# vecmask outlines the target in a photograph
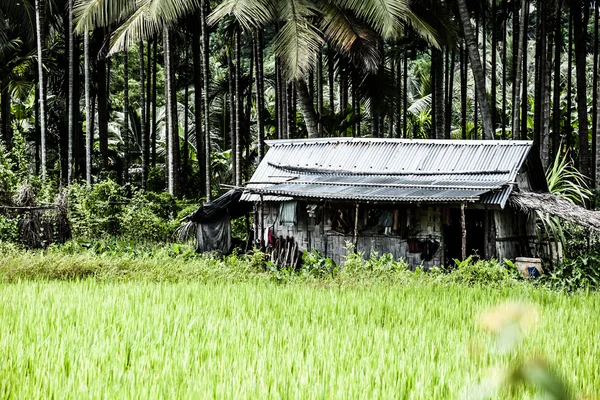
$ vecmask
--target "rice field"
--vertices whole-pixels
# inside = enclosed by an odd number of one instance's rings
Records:
[[[408,284],[379,282],[362,286],[340,286],[303,283],[279,284],[266,279],[243,282],[148,282],[103,282],[93,278],[74,281],[24,281],[0,284],[0,398],[24,399],[29,398],[236,398],[381,398],[426,399],[479,398],[502,381],[503,372],[528,356],[543,357],[565,380],[572,394],[600,398],[600,350],[598,314],[600,298],[597,294],[564,295],[526,287],[499,289],[413,282]],[[522,303],[529,329],[513,350],[502,352],[495,336],[481,327],[482,312],[505,301]],[[536,394],[535,388],[522,387],[509,391],[504,389],[492,396],[521,398]]]

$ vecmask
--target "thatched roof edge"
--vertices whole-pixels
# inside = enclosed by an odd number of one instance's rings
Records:
[[[561,218],[566,221],[574,223],[584,227],[600,231],[600,212],[596,211],[592,211],[550,193],[517,192],[513,192],[508,199],[508,205],[512,207],[526,212],[539,211]]]

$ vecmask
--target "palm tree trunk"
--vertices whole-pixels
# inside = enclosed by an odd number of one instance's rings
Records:
[[[572,136],[571,112],[572,108],[572,80],[573,70],[572,65],[573,43],[573,16],[571,11],[569,14],[568,44],[567,57],[568,58],[567,63],[567,104],[565,122],[566,120],[566,143],[567,149],[570,149],[573,141]]]
[[[451,51],[449,71],[447,82],[447,91],[445,107],[446,107],[445,114],[445,127],[444,138],[449,140],[451,135],[452,117],[452,109],[454,94],[454,79],[455,69],[456,49],[453,48]]]
[[[184,91],[184,117],[183,132],[184,130],[182,165],[182,188],[187,188],[190,176],[189,153],[189,90],[189,85],[186,81],[186,85]],[[186,59],[187,61],[187,54]]]
[[[210,82],[209,45],[210,40],[209,36],[210,32],[207,23],[207,17],[209,10],[209,0],[202,0],[201,5],[201,21],[200,21],[202,37],[202,54],[203,76],[203,102],[204,112],[205,158],[205,182],[206,200],[210,202],[212,198],[211,191],[211,169],[210,156],[211,152],[210,123]]]
[[[297,122],[296,124],[297,118],[297,101],[298,103],[296,85],[295,81],[292,81],[289,86],[290,88],[290,92],[291,96],[290,101],[290,125],[291,129],[290,138],[297,138]]]
[[[302,80],[298,80],[296,83],[296,88],[298,93],[299,107],[304,119],[308,135],[308,138],[319,138],[318,127],[318,120],[317,115],[314,108],[314,105],[311,99],[306,82]]]
[[[335,112],[334,87],[335,78],[334,73],[334,51],[328,47],[328,61],[327,59],[328,65],[328,86],[329,108],[329,116],[331,120],[334,116]]]
[[[473,120],[472,139],[477,140],[479,132],[479,112],[478,99],[477,90],[474,91],[473,110]],[[479,19],[476,19],[475,24],[475,43],[478,49],[479,43]],[[468,47],[467,49],[467,55],[468,53]]]
[[[148,141],[147,145],[148,149],[147,165],[147,169],[149,169],[150,163],[150,150],[151,126],[151,121],[152,89],[152,39],[149,38],[147,41],[147,55],[146,72],[147,70],[146,79],[146,93],[145,98],[146,102],[145,106],[146,114],[145,112],[146,118],[144,122],[146,126],[146,132]]]
[[[348,100],[348,77],[347,60],[344,58],[340,58],[339,67],[339,82],[338,86],[340,102],[340,111],[344,116],[347,111],[349,101]],[[342,136],[346,136],[345,131]]]
[[[402,68],[402,64],[406,61],[399,58],[397,58],[395,62],[396,74],[396,84],[398,100],[397,103],[395,120],[396,118],[395,127],[395,131],[394,138],[402,138],[402,107],[403,94],[405,90],[403,87]],[[395,49],[399,50],[399,46],[397,44]],[[356,82],[356,75],[355,80]]]
[[[587,3],[582,9],[580,1],[574,1],[570,3],[573,13],[573,18],[575,46],[575,66],[577,90],[577,103],[579,126],[579,169],[582,174],[588,177],[590,176],[590,161],[589,142],[588,123],[587,100],[586,52],[587,40],[587,25],[589,17],[589,12]]]
[[[353,137],[361,137],[361,125],[360,121],[361,113],[361,106],[359,90],[359,84],[360,80],[359,77],[359,72],[353,67],[352,74],[352,116],[353,120],[352,129],[352,133]],[[400,113],[400,109],[398,112]]]
[[[200,42],[201,32],[200,27],[194,25],[192,36],[192,53],[194,77],[194,87],[195,91],[194,100],[194,115],[196,131],[196,153],[198,168],[200,179],[200,186],[199,191],[200,196],[205,196],[206,192],[206,182],[205,184],[206,175],[204,170],[206,164],[204,159],[205,155],[203,128],[203,89],[201,51]]]
[[[552,160],[549,156],[550,152],[550,110],[551,88],[552,59],[553,41],[553,37],[551,36],[547,41],[546,57],[542,80],[542,103],[541,132],[541,144],[540,151],[543,165],[545,169],[549,166]]]
[[[467,67],[468,58],[466,52],[465,46],[463,44],[461,47],[461,129],[462,139],[465,140],[467,139]]]
[[[172,117],[171,124],[172,124],[171,131],[172,135],[170,139],[172,144],[173,158],[172,163],[174,171],[173,170],[174,182],[174,194],[177,198],[181,197],[181,156],[179,132],[178,112],[177,91],[177,84],[175,72],[178,68],[178,65],[174,62],[179,59],[175,57],[177,53],[173,53],[173,39],[171,39],[171,32],[169,32],[169,42],[170,64],[169,68],[170,78],[171,108],[171,113]]]
[[[529,24],[529,6],[527,6],[524,13],[523,28],[525,29],[523,37],[521,39],[523,42],[523,61],[520,67],[522,70],[522,78],[521,101],[521,117],[520,121],[521,125],[520,130],[522,140],[528,138],[528,117],[529,105],[527,88],[528,88],[528,38],[527,31]]]
[[[12,147],[12,135],[10,123],[10,119],[11,115],[10,110],[10,94],[7,85],[3,83],[0,83],[0,87],[2,87],[0,95],[0,120],[1,118],[0,127],[0,131],[1,133],[0,138],[4,144],[6,152],[10,152]]]
[[[438,49],[434,48],[431,50],[432,58],[432,62],[431,66],[432,70],[432,85],[433,91],[432,95],[433,107],[434,135],[435,139],[443,139],[445,136],[444,130],[445,132],[444,91],[444,82],[443,77],[444,73],[443,52]]]
[[[242,186],[242,142],[241,138],[242,134],[242,115],[243,93],[241,86],[241,35],[239,27],[235,34],[235,67],[234,72],[235,82],[234,86],[235,92],[234,100],[235,110],[235,133],[236,145],[234,149],[234,153],[236,161],[235,178],[235,186]]]
[[[546,8],[542,0],[537,0],[537,7],[540,18],[537,19],[536,47],[535,56],[535,78],[534,76],[535,88],[533,118],[533,136],[534,148],[538,150],[542,164],[545,168],[546,162],[542,156],[542,134],[543,102],[544,90],[542,89],[546,67],[546,25],[545,21],[547,17]]]
[[[292,83],[284,83],[285,89],[285,104],[286,126],[286,132],[287,134],[286,138],[290,139],[294,138],[295,118],[296,116],[293,109],[293,94],[294,88]]]
[[[485,78],[475,38],[471,24],[468,9],[466,4],[466,0],[458,0],[458,10],[462,25],[466,44],[468,51],[474,78],[475,86],[482,117],[483,137],[488,140],[494,139],[494,134],[492,125],[492,121],[489,103],[488,103],[485,85]]]
[[[40,122],[39,124],[40,118],[39,116],[40,112],[40,107],[36,106],[34,114],[35,120],[34,126],[35,136],[35,169],[36,175],[40,175],[41,166],[40,153],[41,143]],[[35,100],[34,104],[39,104],[39,98],[40,100],[39,91],[39,85],[35,85],[35,94],[34,96]],[[10,117],[9,107],[6,112]],[[9,122],[9,116],[5,121]],[[7,131],[8,134],[12,136],[12,134]],[[10,124],[9,127],[10,130]]]
[[[491,120],[493,129],[496,130],[497,126],[497,57],[498,35],[498,22],[499,24],[497,13],[497,0],[492,0],[492,5],[491,10],[492,14],[491,21],[491,76]],[[485,63],[485,56],[484,61]]]
[[[545,23],[545,19],[547,18],[546,9],[542,0],[537,0],[537,6],[540,16],[537,20],[535,67],[535,75],[534,80],[535,84],[534,111],[534,142],[537,149],[541,150],[541,137],[543,109],[543,78],[545,74],[546,58],[546,46]],[[542,164],[544,165],[544,160],[542,160]]]
[[[593,88],[594,92],[593,97],[593,106],[592,110],[593,114],[592,133],[592,184],[593,188],[598,188],[598,180],[600,176],[599,164],[600,160],[599,152],[598,139],[600,135],[600,102],[598,98],[598,93],[600,89],[598,86],[600,81],[598,63],[598,40],[598,14],[600,10],[598,0],[594,4],[594,79]]]
[[[163,37],[165,88],[166,133],[167,143],[167,159],[166,164],[168,169],[167,182],[168,192],[175,197],[176,191],[176,170],[174,164],[175,159],[174,154],[175,143],[173,139],[175,135],[173,131],[173,124],[172,89],[171,69],[172,65],[171,60],[171,53],[169,28],[164,28]]]
[[[75,64],[75,47],[74,42],[75,40],[73,18],[73,0],[68,0],[68,51],[68,125],[68,139],[67,174],[67,185],[71,185],[73,177],[74,155],[75,120],[75,85],[74,78],[76,65]]]
[[[502,128],[502,133],[501,135],[502,139],[507,139],[506,130],[507,104],[507,66],[508,62],[507,55],[507,47],[508,43],[507,38],[507,30],[508,18],[504,20],[503,28],[502,55],[502,116],[501,120]]]
[[[515,81],[513,87],[513,109],[512,138],[517,140],[521,138],[520,133],[520,116],[522,92],[523,91],[521,79],[522,75],[522,63],[524,51],[525,23],[525,17],[527,4],[527,0],[521,0],[521,12],[519,24],[519,32],[515,40],[518,45],[517,50],[517,57],[515,65],[516,66],[515,77]],[[513,53],[514,51],[514,43],[513,41]]]
[[[230,136],[231,148],[231,164],[232,184],[237,186],[237,155],[236,148],[237,150],[236,119],[236,106],[235,73],[235,65],[233,60],[230,55],[228,58],[228,64],[229,68],[228,75],[229,115]]]
[[[152,80],[152,117],[151,124],[152,146],[152,167],[155,168],[156,166],[157,152],[157,112],[156,114],[157,102],[157,47],[158,37],[155,35],[153,42],[153,51]]]
[[[99,142],[99,146],[102,159],[102,167],[105,171],[108,167],[108,119],[107,82],[107,66],[104,52],[102,52],[98,54],[97,69],[97,99]],[[102,45],[104,38],[103,29],[96,29],[94,32],[94,38],[99,42],[98,47],[99,49]]]
[[[408,121],[407,116],[408,118],[408,90],[409,92],[408,83],[408,60],[407,53],[405,50],[404,54],[403,69],[403,87],[404,91],[403,92],[403,122],[402,135],[404,138],[408,138],[407,125]]]
[[[279,61],[277,57],[275,57],[275,83],[274,87],[275,91],[275,118],[276,130],[275,134],[277,139],[282,139],[284,136],[283,117],[282,98],[283,94],[281,80],[281,74],[280,70]]]
[[[559,148],[560,140],[561,105],[560,103],[561,89],[561,59],[562,37],[562,27],[561,23],[562,19],[562,0],[559,0],[557,11],[557,20],[555,26],[554,41],[555,47],[554,54],[554,76],[553,99],[553,105],[552,120],[553,124],[552,133],[551,148],[549,156],[549,160],[554,160]]]
[[[258,162],[260,162],[264,156],[264,145],[265,133],[263,116],[264,108],[264,70],[263,47],[263,36],[262,29],[254,31],[255,51],[255,62],[256,66],[255,70],[256,90],[256,110],[258,142],[257,146],[258,154]]]
[[[123,139],[124,145],[123,170],[123,177],[124,183],[129,183],[129,135],[130,137],[129,128],[129,76],[128,53],[128,48],[124,52],[124,121]]]
[[[35,0],[36,28],[36,34],[38,65],[39,99],[40,142],[41,164],[41,174],[42,180],[46,179],[47,171],[46,126],[46,92],[44,71],[43,64],[43,46],[44,40],[45,0]]]
[[[323,127],[322,120],[324,108],[323,99],[323,57],[322,50],[320,50],[317,57],[316,76],[316,86],[317,108],[317,116],[318,120],[317,127],[317,133],[318,137],[323,137]]]
[[[84,32],[84,76],[85,96],[86,118],[86,147],[85,151],[86,157],[85,167],[86,173],[86,181],[89,187],[92,185],[92,152],[94,139],[93,122],[92,124],[93,114],[91,104],[90,56],[89,39],[89,32]]]
[[[140,98],[141,120],[140,129],[141,127],[141,144],[142,174],[141,181],[142,187],[145,191],[148,174],[149,156],[149,145],[147,126],[147,112],[145,79],[144,48],[144,44],[143,40],[140,40],[139,44],[140,70],[139,68],[140,86]],[[147,57],[151,57],[149,53]]]
[[[186,79],[185,83],[184,94],[184,102],[183,107],[184,117],[183,130],[184,134],[183,145],[182,168],[181,167],[182,174],[181,178],[182,189],[187,187],[188,185],[190,175],[189,156],[189,114],[188,110],[189,106],[189,84]],[[187,69],[189,56],[189,49],[187,32],[185,32],[184,37],[184,57],[183,61],[185,69]]]

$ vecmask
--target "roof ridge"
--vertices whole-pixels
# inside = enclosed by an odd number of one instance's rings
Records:
[[[344,137],[334,137],[330,138],[318,138],[282,139],[266,140],[265,143],[270,146],[298,144],[340,143],[371,143],[424,144],[455,145],[463,146],[482,145],[490,146],[491,145],[500,145],[504,146],[513,145],[523,145],[532,146],[534,141],[528,140],[473,140],[451,139],[407,139],[385,138],[366,138]]]

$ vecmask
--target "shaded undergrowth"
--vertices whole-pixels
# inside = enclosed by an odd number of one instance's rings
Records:
[[[71,241],[63,245],[52,246],[44,250],[24,250],[14,245],[5,243],[0,246],[0,282],[12,282],[24,280],[70,280],[93,279],[100,281],[144,281],[167,282],[192,281],[219,282],[236,282],[262,280],[281,284],[302,283],[323,286],[360,286],[375,283],[405,284],[418,282],[423,283],[454,284],[474,286],[479,285],[501,287],[521,284],[514,273],[498,261],[467,260],[450,267],[433,268],[427,271],[420,268],[411,268],[404,260],[394,260],[390,254],[365,256],[362,252],[355,253],[349,248],[344,261],[339,265],[315,251],[304,253],[302,266],[294,270],[283,270],[270,263],[262,252],[254,251],[247,254],[234,253],[227,256],[216,254],[197,254],[191,244],[137,244],[133,242],[118,240],[97,241]]]

